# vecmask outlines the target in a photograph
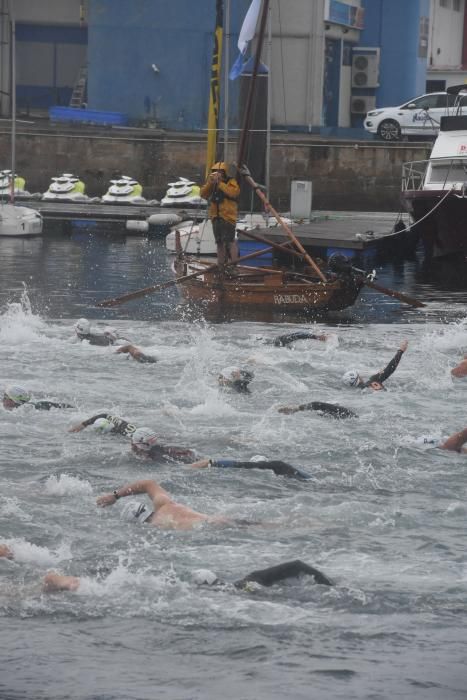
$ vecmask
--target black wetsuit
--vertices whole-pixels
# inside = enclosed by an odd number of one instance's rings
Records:
[[[64,403],[53,402],[48,400],[41,400],[33,402],[33,401],[27,403],[33,406],[37,410],[49,410],[53,408],[67,409],[68,408],[75,408],[74,406]]]
[[[86,428],[100,418],[106,418],[113,426],[110,432],[114,434],[118,434],[129,437],[135,432],[136,426],[117,416],[114,416],[108,413],[102,412],[104,413],[97,414],[86,420],[82,421],[82,425]]]
[[[322,336],[310,332],[302,331],[283,335],[276,338],[270,342],[276,347],[284,347],[288,346],[292,343],[297,340],[307,339],[320,340]]]
[[[155,363],[157,362],[157,358],[145,354],[141,352],[131,356],[138,362],[143,363]]]
[[[261,570],[254,571],[250,573],[242,579],[233,583],[236,588],[245,588],[249,582],[256,582],[263,586],[270,586],[281,581],[291,578],[295,578],[303,574],[309,575],[314,577],[316,583],[329,586],[335,585],[330,579],[317,569],[307,564],[300,560],[295,560],[287,562]]]
[[[403,355],[403,351],[399,349],[384,370],[371,376],[368,380],[358,385],[361,389],[370,387],[373,382],[381,384],[393,374],[397,367]]]
[[[173,446],[166,446],[157,444],[152,446],[147,454],[152,460],[160,462],[174,462],[191,463],[195,458],[195,453],[190,449]]]
[[[285,462],[279,460],[257,461],[252,461],[224,460],[210,460],[210,466],[225,468],[258,469],[272,470],[275,474],[291,478],[296,478],[302,480],[311,480],[313,476]]]
[[[101,346],[105,346],[114,345],[115,341],[111,338],[103,334],[89,333],[87,334],[77,334],[79,340],[87,340],[90,345]]]
[[[336,404],[326,403],[324,402],[315,401],[300,405],[296,407],[300,411],[313,410],[325,415],[328,415],[337,419],[359,417],[356,413],[351,410]]]

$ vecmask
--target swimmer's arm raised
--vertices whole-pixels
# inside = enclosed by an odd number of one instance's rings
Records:
[[[377,382],[382,383],[392,375],[396,369],[402,357],[403,353],[407,350],[408,343],[405,339],[401,344],[399,348],[394,356],[385,368],[385,369],[380,372],[375,374],[370,377],[369,382]]]

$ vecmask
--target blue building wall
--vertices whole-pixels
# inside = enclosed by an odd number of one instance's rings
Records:
[[[133,120],[153,121],[164,128],[183,130],[196,130],[206,128],[209,94],[209,84],[216,2],[212,0],[204,0],[195,4],[190,0],[139,0],[132,2],[125,0],[89,0],[89,32],[88,55],[89,66],[88,103],[90,109],[124,112]],[[250,0],[235,0],[232,4],[231,31],[231,54],[233,62],[237,54],[236,43],[240,27]],[[236,104],[235,95],[238,85],[230,83],[232,104]],[[160,72],[153,72],[152,64],[156,65]]]
[[[430,0],[364,0],[365,14],[365,27],[361,34],[360,46],[379,46],[381,50],[380,67],[380,87],[376,90],[377,106],[388,106],[397,105],[425,92],[427,59],[419,57],[420,17],[430,17]]]

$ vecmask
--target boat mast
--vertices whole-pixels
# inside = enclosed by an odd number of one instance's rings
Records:
[[[263,44],[269,7],[269,0],[263,0],[263,4],[257,43],[252,74],[249,86],[239,145],[237,156],[237,161],[238,167],[241,167],[245,158],[246,144],[252,117],[253,98]]]
[[[14,203],[15,191],[15,179],[16,157],[16,34],[15,19],[12,4],[10,0],[9,7],[10,12],[11,42],[10,41],[11,48],[11,182],[10,199],[11,203]]]

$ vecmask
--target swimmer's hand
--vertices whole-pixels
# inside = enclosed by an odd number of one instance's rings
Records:
[[[113,505],[116,501],[117,500],[114,494],[112,493],[110,494],[105,494],[97,498],[96,503],[98,507],[105,507]]]
[[[284,406],[278,408],[278,412],[285,414],[291,414],[296,412],[300,410],[298,406]]]
[[[399,349],[403,352],[405,352],[407,350],[408,346],[408,342],[409,341],[405,340],[400,344],[400,348]]]
[[[79,423],[69,428],[68,432],[73,433],[79,432],[83,430],[86,426],[82,423]]]

